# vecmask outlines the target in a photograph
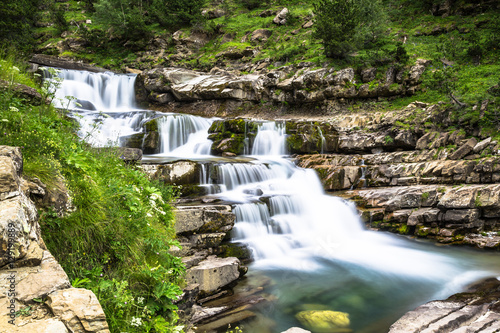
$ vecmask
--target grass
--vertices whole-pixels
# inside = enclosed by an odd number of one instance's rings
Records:
[[[176,307],[171,301],[181,293],[185,268],[180,259],[169,254],[168,249],[173,245],[178,245],[174,238],[173,219],[170,203],[175,196],[171,187],[158,183],[153,183],[135,166],[126,164],[112,151],[104,151],[91,148],[77,137],[75,124],[66,115],[64,110],[57,110],[47,104],[36,105],[15,94],[10,85],[0,89],[0,145],[16,146],[21,148],[24,160],[24,177],[29,179],[38,178],[47,185],[49,193],[68,188],[75,209],[63,216],[48,207],[39,212],[42,235],[46,245],[62,266],[75,286],[91,289],[97,296],[105,312],[112,332],[171,332],[181,330],[175,324],[177,320]],[[0,77],[12,84],[25,83],[37,88],[42,94],[47,95],[47,89],[36,85],[35,78],[25,74],[21,65],[17,65],[11,56],[0,59]]]

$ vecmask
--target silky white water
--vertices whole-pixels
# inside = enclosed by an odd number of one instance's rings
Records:
[[[286,136],[284,123],[262,122],[252,146],[248,140],[249,162],[228,159],[220,160],[210,156],[211,141],[207,137],[213,119],[177,114],[162,114],[137,108],[134,99],[134,76],[63,70],[58,74],[63,80],[56,92],[55,106],[71,110],[73,116],[81,125],[80,136],[95,146],[118,145],[121,138],[142,132],[145,122],[158,118],[158,130],[160,137],[160,153],[144,158],[157,160],[195,158],[203,163],[201,170],[202,185],[207,187],[212,196],[232,202],[236,218],[232,241],[246,245],[252,250],[254,261],[250,268],[249,279],[261,274],[270,277],[275,283],[268,289],[278,299],[262,311],[277,323],[273,331],[280,332],[298,324],[293,316],[305,304],[349,313],[355,330],[365,332],[383,332],[400,315],[415,306],[434,298],[442,298],[460,290],[467,284],[482,277],[499,274],[497,258],[485,253],[478,254],[460,249],[439,248],[390,234],[368,231],[363,227],[353,204],[325,194],[315,171],[298,168],[286,156]]]

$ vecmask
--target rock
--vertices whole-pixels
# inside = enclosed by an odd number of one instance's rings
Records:
[[[0,200],[3,200],[14,197],[20,194],[20,179],[18,173],[11,157],[5,156],[0,156]]]
[[[312,20],[310,20],[308,21],[302,25],[302,28],[307,29],[313,26],[314,25],[314,21]]]
[[[450,154],[449,159],[454,160],[462,159],[464,157],[471,152],[476,145],[478,141],[474,138],[469,138],[471,139],[467,140],[465,144],[464,144],[451,155]]]
[[[7,199],[0,202],[0,267],[10,262],[21,259],[26,255],[31,242],[38,242],[40,238],[40,233],[37,221],[37,211],[35,205],[23,193],[13,198]]]
[[[23,326],[13,325],[9,323],[4,323],[0,321],[0,332],[19,333],[34,333],[32,332],[41,333],[70,333],[67,328],[62,321],[58,320],[54,318],[47,318],[49,319],[38,320],[21,325]],[[0,317],[5,318],[1,312]]]
[[[17,294],[15,298],[19,301],[24,302],[30,301],[36,298],[41,298],[57,290],[69,288],[71,285],[65,272],[50,253],[48,251],[44,251],[43,258],[40,266],[32,267],[23,267],[15,269],[16,275],[16,292]],[[0,295],[7,295],[8,286],[5,284],[0,284]],[[3,280],[9,275],[12,270],[2,270],[0,273],[0,279]]]
[[[331,78],[326,77],[326,80],[332,82],[330,83],[334,85],[345,86],[348,82],[353,83],[355,73],[353,68],[346,68],[336,72],[336,74]]]
[[[52,311],[54,315],[61,319],[72,332],[85,332],[108,333],[109,330],[105,315],[97,298],[93,292],[89,290],[78,288],[71,288],[63,290],[58,290],[48,295],[47,304]]]
[[[14,165],[16,174],[20,177],[23,170],[23,161],[21,152],[19,147],[12,147],[8,146],[0,145],[0,156],[9,157],[12,161]]]
[[[474,285],[464,292],[450,296],[446,301],[432,301],[420,306],[404,315],[390,327],[389,333],[442,332],[466,333],[467,332],[497,332],[500,328],[500,314],[498,310],[498,293],[500,289],[500,283],[498,279],[490,278]]]
[[[240,263],[237,258],[218,258],[212,256],[201,262],[198,265],[191,268],[186,272],[186,279],[188,283],[194,283],[199,284],[200,291],[207,294],[215,292],[220,288],[225,286],[234,281],[240,276],[238,269]]]
[[[429,148],[429,144],[440,134],[437,132],[428,132],[417,140],[416,145],[416,149],[421,150]]]
[[[478,218],[480,217],[480,213],[479,209],[461,209],[459,210],[447,210],[445,214],[444,215],[443,220],[446,222],[454,224],[456,223],[463,224],[473,223],[477,222]]]
[[[272,31],[267,29],[258,29],[254,31],[251,36],[251,41],[265,41],[272,35]]]
[[[80,61],[76,61],[60,58],[53,56],[41,54],[34,54],[30,60],[31,63],[37,64],[45,66],[60,68],[78,70],[84,70],[92,72],[104,72],[108,70],[90,65],[84,63]]]
[[[198,163],[191,161],[179,161],[158,165],[152,164],[154,165],[143,164],[141,167],[151,179],[158,179],[167,183],[181,185],[197,184],[201,183],[200,175],[201,171]]]
[[[410,226],[414,226],[418,224],[430,223],[434,222],[438,222],[438,218],[440,213],[440,210],[435,208],[422,208],[424,209],[419,209],[415,211],[412,211],[409,217],[408,216],[407,225]]]
[[[361,71],[361,75],[362,81],[363,83],[367,83],[373,81],[375,78],[377,69],[375,68],[368,68]]]
[[[221,205],[216,205],[212,206],[192,206],[178,207],[175,213],[176,219],[175,230],[177,234],[190,233],[206,233],[222,231],[226,232],[230,230],[234,224],[235,218],[235,214],[231,210],[231,206]]]
[[[285,7],[279,12],[273,20],[273,24],[274,23],[278,25],[282,25],[286,24],[286,20],[289,13],[289,10]]]
[[[305,330],[301,328],[295,327],[293,327],[285,331],[281,332],[282,333],[312,333],[309,331]]]
[[[415,85],[419,83],[420,81],[421,76],[425,70],[427,63],[428,65],[428,60],[421,59],[417,59],[417,61],[416,65],[412,66],[410,69],[408,83],[411,85]]]
[[[445,209],[461,209],[474,208],[476,204],[475,201],[477,196],[478,186],[465,186],[467,187],[455,188],[450,190],[445,193],[443,197],[439,200],[438,207]]]
[[[309,311],[302,311],[296,314],[297,320],[307,328],[314,332],[333,332],[331,333],[340,332],[353,332],[349,328],[350,322],[348,313],[326,310],[311,310]]]
[[[0,79],[0,90],[8,90],[18,97],[28,100],[31,103],[35,105],[46,104],[50,104],[50,100],[44,99],[40,93],[36,89],[23,84],[21,84]]]
[[[473,150],[475,153],[479,153],[480,152],[487,147],[491,143],[492,139],[493,138],[489,137],[488,138],[479,142],[474,146]]]

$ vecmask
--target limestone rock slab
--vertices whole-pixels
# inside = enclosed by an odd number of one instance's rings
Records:
[[[4,280],[14,272],[17,285],[16,286],[16,299],[23,302],[29,301],[35,298],[40,298],[49,294],[57,290],[68,288],[71,286],[67,275],[59,264],[52,255],[48,251],[44,251],[43,258],[40,266],[32,267],[24,267],[0,271],[0,280]],[[0,295],[7,295],[9,290],[7,284],[0,284]]]
[[[201,262],[196,266],[189,269],[186,274],[186,278],[189,285],[193,283],[199,284],[200,291],[204,293],[212,293],[234,281],[240,276],[238,268],[240,264],[239,260],[233,257],[225,258],[219,258],[212,256]]]
[[[107,324],[105,315],[97,298],[93,292],[89,290],[80,288],[68,288],[70,289],[58,290],[48,295],[47,304],[55,315],[59,318],[74,332],[89,332],[108,333],[109,329]]]

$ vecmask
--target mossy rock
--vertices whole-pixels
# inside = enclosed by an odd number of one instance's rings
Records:
[[[241,260],[247,260],[251,259],[251,250],[246,246],[241,244],[231,243],[221,244],[217,249],[217,254],[221,257],[225,258],[230,257],[235,257]]]
[[[145,123],[144,124],[144,128],[146,132],[146,133],[153,132],[158,132],[158,118],[150,120]]]
[[[297,320],[304,326],[315,333],[331,333],[352,332],[352,329],[349,328],[350,322],[348,313],[341,312],[337,311],[323,310],[310,310],[308,311],[302,311],[296,314]]]
[[[144,133],[138,133],[130,135],[126,136],[123,136],[119,138],[119,143],[121,147],[134,148],[142,149],[143,141],[144,137]]]
[[[244,135],[235,135],[232,137],[223,139],[219,141],[215,141],[212,145],[212,149],[211,153],[215,155],[222,155],[222,153],[227,152],[233,153],[237,155],[240,155],[244,153],[245,143],[244,141],[245,139]]]

